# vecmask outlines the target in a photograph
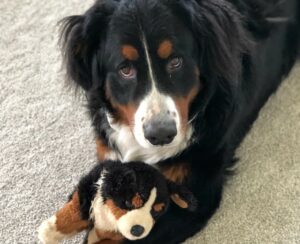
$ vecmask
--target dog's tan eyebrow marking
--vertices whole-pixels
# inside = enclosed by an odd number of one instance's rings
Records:
[[[123,45],[121,48],[122,55],[127,59],[131,61],[135,61],[139,58],[139,54],[136,48],[131,45]]]
[[[173,45],[171,41],[169,40],[165,40],[161,42],[158,48],[157,53],[160,58],[165,59],[166,59],[172,54],[173,50]]]

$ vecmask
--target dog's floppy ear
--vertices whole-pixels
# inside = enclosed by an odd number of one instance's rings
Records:
[[[241,58],[243,53],[247,52],[249,44],[249,41],[242,25],[242,21],[238,13],[229,1],[221,0],[180,0],[178,1],[174,1],[172,5],[174,10],[186,23],[187,27],[191,28],[193,34],[197,44],[201,58],[200,64],[201,73],[211,76],[216,76],[216,78],[224,78],[227,80],[235,81],[240,73]]]
[[[197,200],[191,191],[190,191],[185,187],[181,185],[179,185],[171,181],[167,181],[168,187],[169,192],[171,200],[177,205],[181,208],[186,209],[190,211],[195,211],[197,208]]]
[[[83,15],[75,15],[64,18],[61,22],[62,26],[61,35],[61,40],[62,52],[64,56],[64,61],[66,66],[68,78],[72,80],[77,84],[86,90],[90,89],[92,86],[93,78],[97,72],[98,79],[101,74],[100,68],[101,64],[101,46],[103,46],[107,28],[109,16],[113,13],[115,6],[114,1],[110,1],[110,3],[105,3],[109,1],[98,1]]]

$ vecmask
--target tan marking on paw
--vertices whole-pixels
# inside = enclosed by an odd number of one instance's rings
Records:
[[[176,204],[180,207],[184,209],[187,209],[188,207],[188,203],[181,198],[180,197],[178,194],[174,194],[170,196],[172,197],[171,198],[175,204]]]

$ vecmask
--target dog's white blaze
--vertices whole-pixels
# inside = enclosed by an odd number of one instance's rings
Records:
[[[157,87],[156,86],[156,80],[155,75],[153,69],[151,57],[150,58],[148,43],[144,32],[142,32],[142,41],[144,48],[146,56],[147,66],[148,64],[148,70],[152,86],[151,92],[145,97],[139,106],[137,113],[139,113],[139,116],[135,116],[135,125],[141,127],[142,127],[141,122],[143,117],[145,117],[148,112],[154,108],[169,111],[174,114],[176,114],[174,116],[176,121],[177,129],[179,132],[178,128],[180,128],[180,122],[179,117],[180,117],[175,104],[174,100],[169,96],[164,95],[158,91]],[[146,147],[153,146],[145,140],[143,136],[141,141],[144,145],[146,141]],[[138,134],[143,134],[143,130],[142,132]],[[143,128],[138,128],[141,129]]]
[[[144,48],[146,56],[147,63],[149,72],[149,74],[153,87],[154,89],[155,87],[155,78],[153,70],[152,63],[149,52],[148,44],[146,38],[145,34],[142,30],[142,41]]]
[[[151,210],[157,196],[157,189],[153,188],[150,193],[149,199],[148,200],[144,205],[142,208],[136,209],[131,211],[124,215],[117,221],[118,224],[118,228],[122,235],[124,235],[127,239],[131,240],[135,240],[143,238],[147,236],[151,230],[154,224],[154,222],[153,218],[151,214]],[[131,232],[131,228],[135,225],[139,225],[143,227],[144,227],[144,232],[141,236],[137,237],[132,235]]]

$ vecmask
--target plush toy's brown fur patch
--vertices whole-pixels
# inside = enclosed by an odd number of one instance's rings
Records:
[[[159,204],[155,204],[153,207],[154,211],[159,212],[163,210],[165,206],[165,204],[163,203],[157,203]]]
[[[116,205],[113,201],[112,199],[108,199],[105,203],[109,208],[113,215],[115,216],[116,220],[117,220],[127,213],[127,211],[116,206]]]
[[[76,191],[73,195],[71,200],[61,209],[56,213],[56,225],[57,231],[58,231],[64,234],[70,234],[75,232],[79,232],[87,228],[88,226],[88,221],[82,220],[80,216],[80,209],[78,193]]]
[[[135,208],[139,208],[143,206],[143,201],[140,196],[139,193],[135,193],[137,194],[134,196],[132,200],[132,204]]]

